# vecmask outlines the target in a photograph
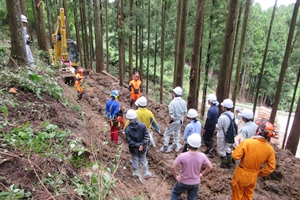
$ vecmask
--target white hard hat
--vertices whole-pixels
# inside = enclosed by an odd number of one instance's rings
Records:
[[[24,22],[28,23],[27,18],[25,15],[21,15],[21,21]]]
[[[242,111],[241,116],[247,119],[253,119],[253,112],[250,110],[246,109]]]
[[[136,101],[138,101],[138,105],[140,106],[144,106],[142,107],[147,106],[147,101],[146,97],[143,96],[141,97]]]
[[[139,99],[141,98],[138,98],[135,102],[135,104],[138,108],[139,104]]]
[[[135,110],[131,109],[129,109],[126,114],[126,118],[129,119],[133,119],[137,118],[137,114],[136,114]]]
[[[173,92],[178,95],[182,95],[182,88],[178,86],[177,87],[173,89]]]
[[[217,101],[217,98],[215,94],[209,94],[207,98],[207,100],[213,101]]]
[[[201,138],[200,134],[196,133],[191,134],[189,137],[188,135],[187,141],[190,146],[195,148],[199,148],[201,145]]]
[[[231,99],[226,99],[220,104],[223,106],[227,108],[233,108],[233,103]]]
[[[198,114],[196,110],[194,109],[189,109],[187,115],[188,118],[194,118],[198,117]]]

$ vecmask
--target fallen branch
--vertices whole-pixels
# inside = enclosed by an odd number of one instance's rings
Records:
[[[166,175],[165,175],[161,183],[159,184],[154,193],[151,197],[151,199],[153,199],[157,192],[160,187],[165,180],[166,179]]]

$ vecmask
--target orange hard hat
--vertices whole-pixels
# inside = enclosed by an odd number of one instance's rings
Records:
[[[275,131],[275,129],[273,125],[270,121],[266,121],[264,122],[260,125],[259,126],[257,130],[257,134],[261,135],[267,138],[272,137],[276,136],[275,135],[274,129]]]

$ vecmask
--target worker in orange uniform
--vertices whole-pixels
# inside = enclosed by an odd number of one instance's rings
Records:
[[[83,89],[82,85],[83,83],[83,78],[84,78],[83,74],[84,70],[83,69],[79,69],[77,72],[75,79],[75,87],[76,89],[78,94],[77,99],[77,100],[81,100],[82,99]]]
[[[129,90],[131,93],[130,107],[132,107],[132,106],[136,100],[140,97],[142,90],[142,86],[141,88],[142,82],[140,81],[140,77],[139,72],[135,72],[133,80],[130,81],[129,86]]]
[[[243,140],[232,153],[232,157],[236,160],[242,159],[236,168],[233,175],[232,182],[232,200],[251,200],[253,195],[256,184],[257,177],[263,177],[268,175],[274,171],[276,166],[275,152],[272,146],[268,143],[266,139],[275,136],[274,127],[269,121],[264,121],[258,128],[255,135],[250,138]],[[261,169],[261,167],[264,163],[264,165]]]

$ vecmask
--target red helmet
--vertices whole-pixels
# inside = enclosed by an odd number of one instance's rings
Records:
[[[266,138],[274,137],[276,135],[274,131],[275,129],[272,123],[268,121],[264,121],[260,126],[258,122],[258,124],[259,126],[257,130],[257,134],[262,136]]]
[[[83,73],[85,71],[83,69],[79,69],[78,72],[79,73]]]

